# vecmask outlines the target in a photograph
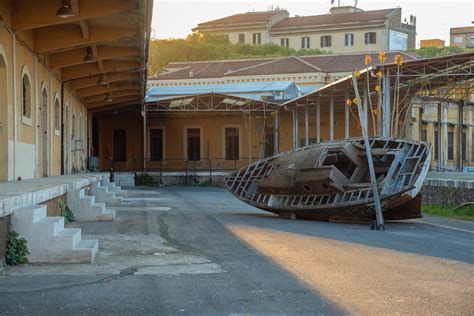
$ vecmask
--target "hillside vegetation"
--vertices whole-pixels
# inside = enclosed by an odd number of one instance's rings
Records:
[[[298,50],[282,47],[276,44],[251,45],[249,44],[231,44],[225,36],[217,35],[211,35],[199,33],[194,33],[183,39],[172,39],[152,40],[150,46],[149,76],[155,74],[162,70],[169,62],[185,62],[192,61],[213,60],[244,59],[270,57],[297,56],[327,54],[331,54],[331,51],[324,51],[317,49],[304,49]],[[425,58],[448,55],[463,52],[462,48],[450,46],[443,48],[423,48],[407,52],[421,58]]]

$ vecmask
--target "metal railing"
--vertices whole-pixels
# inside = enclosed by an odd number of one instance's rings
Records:
[[[211,158],[191,159],[180,157],[176,158],[171,158],[155,159],[145,158],[146,164],[145,170],[143,170],[143,158],[136,158],[134,163],[137,168],[135,168],[136,172],[148,172],[159,173],[160,176],[167,175],[183,175],[187,177],[190,176],[204,176],[209,175],[210,178],[215,175],[228,173],[239,169],[261,159],[260,157],[242,157],[237,159],[217,158]]]

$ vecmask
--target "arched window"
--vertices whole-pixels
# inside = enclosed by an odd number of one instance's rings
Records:
[[[28,74],[24,74],[22,78],[22,115],[26,117],[31,118],[31,96],[30,81],[27,75]]]
[[[54,115],[54,122],[55,130],[60,130],[60,107],[59,100],[57,99],[55,100]]]

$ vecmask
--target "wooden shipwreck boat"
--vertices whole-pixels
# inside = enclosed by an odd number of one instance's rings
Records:
[[[373,190],[370,181],[364,138],[353,138],[345,141],[315,144],[279,154],[256,162],[225,177],[225,183],[229,190],[241,200],[253,206],[285,217],[337,221],[367,221],[375,218]],[[390,220],[408,219],[421,217],[421,188],[429,168],[431,156],[431,147],[428,143],[405,139],[373,137],[369,139],[384,218]]]

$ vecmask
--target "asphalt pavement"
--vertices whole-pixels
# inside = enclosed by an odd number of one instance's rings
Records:
[[[396,314],[402,313],[421,314],[443,313],[468,314],[474,310],[474,223],[429,217],[418,220],[388,223],[386,232],[370,231],[367,225],[339,224],[299,220],[285,220],[242,203],[221,188],[167,187],[163,188],[138,188],[129,190],[123,204],[117,207],[117,219],[113,222],[75,223],[71,226],[81,227],[84,238],[99,238],[99,254],[95,262],[89,265],[30,265],[6,268],[7,276],[0,278],[0,314],[90,314],[233,315]]]

